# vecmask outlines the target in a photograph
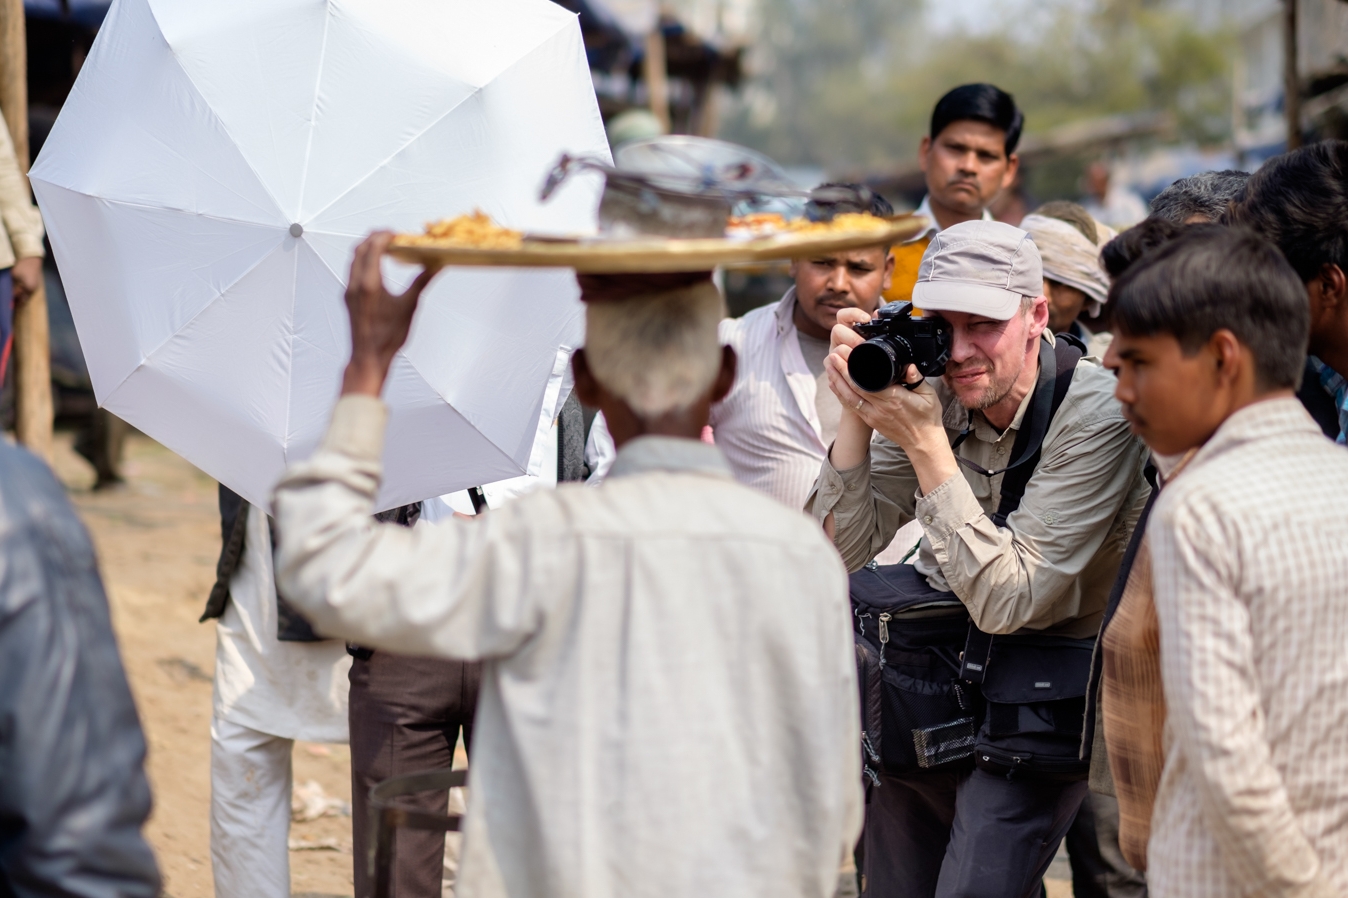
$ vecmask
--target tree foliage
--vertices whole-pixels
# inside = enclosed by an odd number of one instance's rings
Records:
[[[1012,93],[1024,111],[1030,133],[1075,120],[1111,114],[1161,110],[1174,114],[1181,138],[1209,144],[1229,133],[1231,35],[1203,30],[1172,3],[1161,0],[1059,0],[997,6],[999,21],[973,32],[932,33],[923,0],[760,0],[761,33],[753,49],[755,74],[726,118],[722,136],[758,147],[786,164],[819,164],[833,171],[884,166],[911,157],[927,127],[932,105],[949,87],[973,81],[992,81]]]

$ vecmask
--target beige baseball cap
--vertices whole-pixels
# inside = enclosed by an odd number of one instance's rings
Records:
[[[1041,256],[1030,235],[1025,231],[1002,222],[975,220],[957,224],[936,234],[923,256],[912,296],[914,306],[925,311],[958,311],[1003,320],[1010,320],[1019,309],[1023,297],[1039,297],[1043,292],[1043,272]]]

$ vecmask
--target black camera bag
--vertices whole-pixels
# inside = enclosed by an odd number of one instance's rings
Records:
[[[1076,777],[1091,641],[1035,636],[997,637],[994,651],[992,637],[977,630],[955,594],[932,588],[911,564],[879,566],[872,562],[850,577],[862,718],[863,759],[867,776],[878,785],[878,773],[896,775],[975,762],[990,769],[1054,776]],[[1021,425],[1003,481],[1001,501],[992,519],[1000,527],[1020,502],[1037,462],[1048,425],[1063,401],[1084,348],[1079,341],[1058,336],[1055,347],[1041,346],[1041,377]],[[1061,641],[1063,670],[1042,675]],[[1075,672],[1078,643],[1086,644],[1085,665],[1079,678]],[[986,689],[999,708],[994,721],[984,710]],[[1024,739],[1006,731],[1013,717],[1018,725],[1024,715]],[[984,676],[995,663],[997,671],[985,685]],[[1075,720],[1075,739],[1064,736]],[[957,449],[968,429],[953,444]],[[1049,682],[1048,691],[1035,685]]]

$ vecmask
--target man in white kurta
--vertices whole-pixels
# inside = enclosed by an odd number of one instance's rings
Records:
[[[324,631],[410,654],[484,658],[460,879],[459,898],[487,896],[832,896],[840,863],[855,843],[861,816],[858,709],[845,573],[836,553],[813,521],[734,481],[719,450],[697,440],[709,406],[733,381],[734,354],[715,345],[721,301],[709,281],[651,297],[674,315],[698,307],[697,327],[659,343],[682,326],[671,317],[642,332],[656,342],[633,377],[648,380],[690,345],[713,357],[715,381],[694,372],[695,400],[644,406],[641,392],[615,384],[612,347],[601,351],[595,304],[588,310],[587,350],[576,354],[577,389],[584,402],[598,396],[620,451],[606,482],[597,488],[568,486],[527,496],[479,520],[452,520],[410,531],[377,525],[368,518],[379,481],[386,410],[376,394],[407,328],[387,319],[411,314],[407,297],[390,297],[378,282],[378,260],[388,237],[378,235],[358,251],[347,296],[353,319],[353,357],[328,434],[313,458],[288,470],[275,496],[283,543],[280,573],[283,590]]]
[[[217,897],[284,898],[290,894],[288,839],[291,811],[291,756],[294,740],[329,743],[347,743],[347,672],[352,662],[342,641],[294,642],[277,639],[277,605],[268,519],[263,510],[244,505],[240,513],[247,515],[243,551],[229,584],[229,600],[218,623],[213,702],[211,774],[212,778],[211,831],[212,865]]]

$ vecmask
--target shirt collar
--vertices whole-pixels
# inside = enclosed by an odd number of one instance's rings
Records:
[[[796,303],[796,290],[794,285],[787,290],[775,311],[777,330],[779,336],[794,328],[794,311]]]
[[[1208,460],[1247,443],[1298,432],[1308,435],[1323,436],[1319,428],[1296,397],[1279,397],[1254,402],[1230,415],[1194,456],[1189,467],[1197,468]]]
[[[910,243],[929,238],[942,231],[931,209],[929,195],[925,195],[919,207],[915,210],[914,214],[926,217],[929,222],[928,228],[921,233],[909,239],[906,243]],[[982,221],[993,221],[994,219],[990,211],[985,208],[982,215]]]
[[[720,449],[696,439],[661,436],[639,436],[625,443],[618,451],[607,478],[612,478],[657,471],[703,474],[733,480],[732,472]]]

